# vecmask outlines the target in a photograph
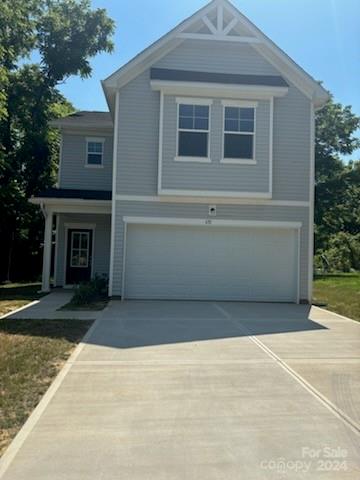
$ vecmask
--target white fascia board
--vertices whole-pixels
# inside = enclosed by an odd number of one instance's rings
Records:
[[[242,36],[238,36],[224,35],[219,34],[215,35],[211,34],[189,33],[178,33],[178,38],[186,40],[186,39],[216,41],[222,41],[236,43],[258,44],[262,42],[256,37]]]
[[[236,227],[259,228],[291,229],[299,229],[303,226],[301,222],[262,221],[234,220],[226,220],[205,218],[179,218],[157,217],[123,216],[123,222],[127,224],[159,225],[202,226],[225,227]]]
[[[160,195],[190,196],[214,197],[245,198],[271,199],[271,194],[268,192],[245,192],[223,191],[213,191],[203,190],[195,191],[197,190],[175,189],[162,189],[158,191]]]
[[[109,87],[117,88],[124,81],[120,78],[130,74],[127,81],[137,75],[141,69],[145,70],[154,60],[153,55],[160,58],[178,45],[182,43],[183,40],[176,38],[178,34],[182,32],[192,24],[198,21],[213,9],[216,4],[220,3],[219,0],[214,0],[203,7],[183,21],[171,30],[138,54],[132,59],[109,76],[102,82],[105,89]],[[166,48],[169,42],[173,42],[170,46],[170,48]],[[141,64],[145,63],[145,67]],[[134,69],[136,73],[132,73]]]
[[[124,85],[155,62],[182,43],[184,39],[178,38],[191,24],[197,22],[217,5],[222,5],[240,21],[253,35],[250,39],[256,49],[278,69],[283,75],[287,77],[299,88],[302,86],[302,90],[307,96],[313,100],[316,107],[317,108],[324,104],[329,98],[327,91],[263,33],[246,17],[227,0],[214,0],[194,14],[182,22],[176,27],[140,53],[129,62],[115,72],[102,82],[105,93],[107,89],[115,88],[119,88]]]
[[[162,196],[156,195],[152,196],[142,195],[134,195],[120,194],[116,196],[116,201],[123,202],[133,202],[176,203],[189,204],[187,203],[200,204],[223,204],[230,205],[234,204],[238,205],[271,206],[287,207],[308,208],[310,204],[308,201],[284,200],[260,199],[232,198],[216,197],[195,197],[191,196],[187,197],[179,196]]]
[[[98,213],[111,214],[111,201],[101,200],[93,200],[71,199],[43,198],[39,197],[35,197],[30,199],[29,198],[29,202],[35,205],[41,205],[45,206],[47,210],[57,213]]]
[[[321,104],[325,103],[330,98],[328,92],[309,74],[301,67],[268,37],[254,24],[227,0],[221,0],[226,8],[230,12],[235,16],[239,16],[240,21],[246,26],[255,37],[262,41],[260,44],[253,46],[261,53],[262,47],[266,47],[266,53],[262,52],[262,54],[267,59],[271,51],[274,54],[273,61],[278,64],[277,69],[286,76],[286,72],[284,71],[284,67],[287,66],[290,72],[291,69],[293,75],[297,76],[299,82],[305,85],[307,85],[312,92],[312,99],[315,100],[318,96]]]
[[[269,99],[273,97],[284,97],[288,92],[288,87],[275,87],[265,86],[221,84],[202,82],[188,82],[160,80],[151,80],[151,88],[156,91],[161,91],[166,95],[208,96],[208,97],[231,98]]]

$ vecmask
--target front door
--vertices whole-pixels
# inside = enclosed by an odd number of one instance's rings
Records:
[[[89,281],[91,277],[92,253],[93,231],[89,229],[68,229],[67,240],[66,276],[66,285],[76,284],[82,282]]]

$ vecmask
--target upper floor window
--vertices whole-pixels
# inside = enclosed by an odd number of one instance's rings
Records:
[[[87,138],[87,155],[86,166],[93,167],[102,167],[103,165],[104,142],[104,139],[98,138]]]
[[[179,103],[178,108],[178,124],[177,155],[178,159],[192,160],[196,161],[209,161],[209,116],[210,106],[205,104],[193,104],[189,103]]]
[[[255,107],[251,106],[224,106],[224,160],[230,159],[241,161],[255,161]]]

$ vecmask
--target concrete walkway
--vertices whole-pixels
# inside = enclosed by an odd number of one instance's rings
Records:
[[[68,304],[74,293],[70,290],[57,290],[59,291],[54,291],[29,305],[17,312],[7,315],[8,318],[21,319],[74,319],[95,320],[100,317],[101,311],[81,311],[77,310],[75,311],[59,310],[63,305]]]
[[[155,480],[323,479],[356,480],[360,478],[359,438],[360,368],[360,325],[319,309],[293,305],[192,302],[114,302],[104,312],[89,336],[67,365],[65,373],[26,428],[25,436],[15,440],[9,455],[5,454],[0,469],[2,480],[76,480],[104,479]]]

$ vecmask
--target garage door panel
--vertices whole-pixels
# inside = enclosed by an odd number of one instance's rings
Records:
[[[180,299],[266,301],[295,301],[297,286],[297,233],[293,230],[283,230],[252,228],[234,228],[140,225],[128,225],[125,277],[125,298]]]

